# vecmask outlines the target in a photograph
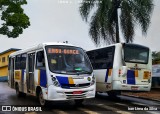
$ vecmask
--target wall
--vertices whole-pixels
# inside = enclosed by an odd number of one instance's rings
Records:
[[[4,53],[0,55],[0,82],[3,81],[7,81],[8,79],[8,63],[9,61],[8,56],[12,53],[16,51],[10,51],[5,53]],[[5,57],[5,61],[3,62],[2,63],[2,58]]]

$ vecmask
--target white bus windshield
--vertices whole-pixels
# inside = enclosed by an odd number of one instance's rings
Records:
[[[92,68],[88,58],[87,57],[83,50],[80,48],[75,47],[71,46],[46,46],[46,50],[47,54],[49,68],[51,72],[65,74],[91,74],[92,72]]]
[[[125,44],[124,47],[124,58],[125,62],[138,63],[147,64],[148,63],[149,49],[146,47],[138,45],[130,44]]]

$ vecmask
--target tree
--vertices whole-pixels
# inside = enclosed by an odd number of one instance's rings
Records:
[[[129,42],[133,42],[133,38],[135,33],[135,28],[138,24],[141,28],[143,36],[144,35],[146,35],[148,28],[150,24],[150,20],[151,14],[153,10],[153,0],[83,0],[83,1],[80,6],[80,12],[82,19],[88,22],[88,19],[90,19],[90,25],[89,34],[96,45],[98,45],[104,41],[109,44],[114,43],[118,43],[120,42],[119,33],[119,25],[120,23],[122,33],[126,42],[129,43]],[[91,20],[90,18],[90,14],[94,14],[91,16]],[[120,13],[120,14],[117,13],[121,12]]]
[[[155,64],[159,64],[160,62],[160,52],[153,51],[152,54],[152,63]]]
[[[27,1],[25,0],[0,0],[0,5],[1,15],[2,13],[1,18],[2,22],[3,22],[1,27],[0,30],[0,34],[5,35],[7,35],[9,37],[15,38],[19,36],[19,35],[23,33],[23,29],[29,28],[27,27],[30,26],[29,17],[25,14],[23,9],[22,9],[21,5],[27,4]]]

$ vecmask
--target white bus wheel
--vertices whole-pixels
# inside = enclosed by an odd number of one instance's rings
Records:
[[[16,85],[16,93],[17,97],[22,97],[22,92],[19,91],[19,87],[17,83]]]
[[[45,98],[44,100],[42,91],[40,91],[39,96],[39,101],[40,105],[44,106],[45,104]]]
[[[108,91],[107,93],[110,98],[119,98],[117,97],[122,94],[121,93],[120,91]]]
[[[42,89],[39,93],[39,97],[38,95],[40,105],[43,106],[47,106],[49,103],[49,101],[46,101],[43,96]]]

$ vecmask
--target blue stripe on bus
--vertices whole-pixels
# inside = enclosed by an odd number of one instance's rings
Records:
[[[63,85],[61,84],[69,84],[68,77],[56,76],[57,79],[61,86]]]
[[[127,84],[130,84],[135,85],[135,74],[133,70],[128,70],[127,73]]]
[[[47,79],[46,70],[42,70],[41,68],[40,73],[40,86],[45,87],[47,87]]]
[[[24,82],[24,69],[22,69],[22,82]]]
[[[105,82],[107,82],[108,78],[109,69],[107,69],[106,73]]]

